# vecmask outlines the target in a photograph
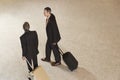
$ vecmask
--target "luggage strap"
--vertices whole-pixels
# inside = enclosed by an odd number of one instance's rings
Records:
[[[61,55],[65,54],[64,53],[61,48],[58,47]]]
[[[25,58],[28,64],[32,69],[33,70],[35,69],[33,67],[27,59],[28,58]]]

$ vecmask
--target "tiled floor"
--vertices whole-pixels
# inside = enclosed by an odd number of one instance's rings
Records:
[[[30,0],[0,0],[0,80],[27,80],[26,76],[27,74],[27,69],[25,61],[22,61],[21,56],[21,44],[20,46],[19,36],[23,33],[22,26],[24,22],[25,21],[26,21],[30,22],[31,26],[31,30],[37,30],[39,37],[39,46],[40,54],[38,55],[39,63],[42,67],[43,66],[46,71],[51,79],[52,80],[120,80],[120,1],[118,0],[58,0]],[[61,48],[65,51],[71,51],[75,57],[76,57],[79,62],[79,67],[76,71],[72,72],[70,72],[64,64],[58,67],[51,67],[51,65],[47,63],[44,63],[39,60],[43,57],[45,53],[44,49],[46,40],[45,25],[45,19],[43,15],[43,8],[47,6],[48,6],[52,7],[53,11],[53,13],[55,13],[61,34],[62,35],[62,39],[60,43],[59,44]],[[52,59],[54,59],[53,56],[52,54]]]

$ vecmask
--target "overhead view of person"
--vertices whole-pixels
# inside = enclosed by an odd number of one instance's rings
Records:
[[[45,9],[44,7],[44,15],[46,18],[46,32],[47,36],[46,49],[46,57],[41,59],[43,61],[47,62],[51,62],[51,51],[53,51],[55,58],[55,62],[52,62],[52,66],[57,66],[61,64],[61,58],[58,46],[57,42],[58,43],[61,39],[61,38],[58,27],[56,20],[56,19],[53,13],[50,12],[52,11],[50,7],[46,7]]]
[[[62,0],[0,0],[0,80],[57,80],[114,80],[120,80],[120,21],[120,0]]]
[[[22,59],[25,60],[27,59],[28,60],[27,64],[29,72],[29,74],[32,70],[31,65],[30,67],[29,63],[32,65],[33,62],[34,69],[38,67],[37,53],[38,54],[39,53],[38,48],[38,36],[36,31],[32,31],[28,30],[30,29],[30,26],[28,22],[26,22],[23,24],[23,28],[25,32],[20,38],[22,49]]]

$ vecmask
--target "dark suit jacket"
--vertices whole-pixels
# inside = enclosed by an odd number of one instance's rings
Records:
[[[46,30],[48,42],[53,43],[55,42],[56,43],[60,41],[61,37],[59,32],[57,23],[54,15],[52,13],[48,21],[46,28]]]
[[[29,32],[25,32],[20,38],[22,49],[22,56],[24,56],[28,58],[32,58],[32,57],[37,55],[39,53],[38,48],[38,37],[36,31],[27,31]]]

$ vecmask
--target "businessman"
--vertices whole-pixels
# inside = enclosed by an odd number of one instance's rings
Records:
[[[25,32],[20,38],[22,49],[22,59],[25,60],[27,59],[28,60],[27,64],[29,72],[33,71],[32,70],[32,69],[28,63],[28,62],[32,65],[33,62],[34,69],[38,67],[37,54],[39,53],[38,48],[38,39],[37,32],[36,31],[32,31],[28,30],[30,29],[30,26],[28,22],[26,22],[23,24],[23,28]]]
[[[53,16],[55,15],[51,13],[51,8],[50,7],[46,7],[45,9],[44,7],[44,15],[46,18],[46,31],[47,35],[46,50],[46,57],[41,59],[42,61],[51,62],[51,58],[50,60],[51,55],[51,51],[53,51],[55,58],[55,62],[52,62],[52,66],[57,66],[61,64],[61,58],[58,46],[58,42],[60,41],[61,37],[59,32],[58,27],[55,16]]]

